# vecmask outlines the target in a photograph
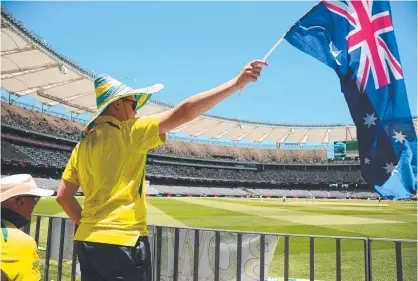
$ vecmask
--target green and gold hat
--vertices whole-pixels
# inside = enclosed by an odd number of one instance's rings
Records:
[[[137,103],[136,110],[140,109],[151,98],[152,94],[159,92],[164,86],[161,84],[155,84],[149,87],[137,89],[133,89],[125,85],[121,82],[115,79],[108,75],[101,75],[96,78],[94,82],[96,97],[96,102],[97,110],[95,114],[81,133],[81,137],[83,137],[87,134],[89,130],[95,127],[94,120],[106,109],[108,105],[119,99],[131,96],[135,96]]]

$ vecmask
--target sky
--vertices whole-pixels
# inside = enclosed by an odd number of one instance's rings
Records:
[[[156,83],[164,83],[165,89],[152,97],[154,99],[175,105],[191,95],[213,88],[235,77],[246,63],[263,57],[283,34],[317,2],[276,2],[2,2],[6,7],[31,30],[39,35],[54,48],[86,69],[99,74],[106,73],[133,87],[142,87]],[[211,114],[247,120],[299,124],[319,124],[352,123],[348,108],[340,89],[340,84],[334,71],[313,58],[303,53],[284,41],[268,59],[269,66],[264,68],[262,75],[258,81],[247,86],[241,94],[235,94],[211,110]],[[417,115],[417,2],[391,2],[392,16],[412,114]]]

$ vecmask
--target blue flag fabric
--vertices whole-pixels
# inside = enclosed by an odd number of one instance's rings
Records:
[[[417,190],[417,172],[416,168],[417,158],[417,138],[407,98],[405,84],[392,22],[390,4],[385,1],[370,1],[321,1],[316,5],[287,32],[285,39],[296,48],[312,56],[335,70],[340,80],[341,90],[344,95],[357,130],[357,136],[361,166],[362,176],[381,196],[396,199],[413,197]]]

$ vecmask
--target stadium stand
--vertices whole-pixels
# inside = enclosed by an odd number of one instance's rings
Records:
[[[175,141],[167,141],[166,144],[150,151],[151,155],[155,154],[188,158],[229,161],[230,162],[261,163],[304,164],[324,164],[328,162],[325,151],[321,150],[303,150],[297,151],[273,149],[253,149],[238,147],[232,147],[200,144]],[[74,140],[78,140],[80,130],[84,127],[84,125],[62,117],[53,116],[42,113],[42,109],[35,106],[16,102],[12,105],[2,96],[1,111],[1,118],[2,124],[13,127],[45,134],[52,136]],[[334,160],[337,163],[356,164],[359,160],[351,160],[340,161]]]
[[[78,139],[79,133],[82,128],[81,124],[78,124],[72,121],[44,114],[33,110],[29,110],[24,108],[6,103],[2,100],[1,109],[1,121],[5,124],[27,130],[36,130],[37,132],[54,135],[71,139],[76,140]]]
[[[236,169],[229,167],[222,168],[206,167],[197,167],[180,163],[176,165],[168,164],[158,164],[154,163],[147,166],[147,175],[158,178],[186,178],[239,181],[256,182],[275,182],[279,183],[283,182],[296,183],[319,183],[329,178],[332,182],[351,183],[364,183],[361,179],[359,169],[343,171],[340,170],[319,172],[307,170],[296,170],[279,168],[273,169],[256,170],[242,169]],[[53,167],[63,169],[69,159],[70,153],[66,151],[31,146],[12,143],[2,140],[1,146],[2,152],[2,161],[11,163],[13,161],[22,161],[36,166],[41,165],[48,167]]]
[[[70,153],[68,152],[57,150],[41,148],[10,143],[6,141],[2,140],[1,145],[2,157],[2,161],[20,161],[32,164],[33,165],[44,165],[59,168],[64,168],[69,158]]]
[[[147,178],[153,180],[146,193],[150,196],[229,196],[240,197],[244,196],[283,197],[315,197],[344,198],[348,197],[373,198],[373,192],[365,192],[366,185],[361,176],[357,160],[349,160],[328,162],[323,152],[312,150],[291,150],[232,147],[174,141],[169,141],[164,145],[150,151],[147,166]],[[57,181],[69,158],[71,151],[75,144],[80,130],[85,125],[57,116],[47,115],[37,108],[22,103],[8,104],[4,98],[1,105],[2,134],[1,151],[2,167],[10,167],[14,170],[19,170],[29,166],[33,168],[56,171],[51,174],[36,170],[38,183],[47,188],[57,189]],[[351,186],[350,190],[337,190],[330,188],[330,184],[337,185],[337,189],[343,186]]]

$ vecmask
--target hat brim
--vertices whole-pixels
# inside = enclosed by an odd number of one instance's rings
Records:
[[[37,188],[27,192],[23,193],[20,195],[19,196],[25,195],[27,196],[31,196],[46,197],[50,196],[54,194],[54,190],[52,190],[41,188]]]
[[[13,188],[6,192],[1,195],[1,202],[5,202],[11,198],[21,196],[28,196],[45,197],[52,196],[54,192],[54,190],[45,189],[41,188],[35,188],[29,191],[25,191],[21,192],[22,186],[21,187]]]
[[[146,104],[151,97],[151,95],[156,93],[160,91],[164,88],[164,84],[155,84],[148,87],[136,89],[131,89],[117,93],[109,99],[104,102],[97,110],[94,115],[90,120],[82,131],[82,134],[86,134],[89,126],[109,105],[119,99],[131,96],[137,96],[136,98],[137,104],[136,111],[140,109],[144,105]]]

